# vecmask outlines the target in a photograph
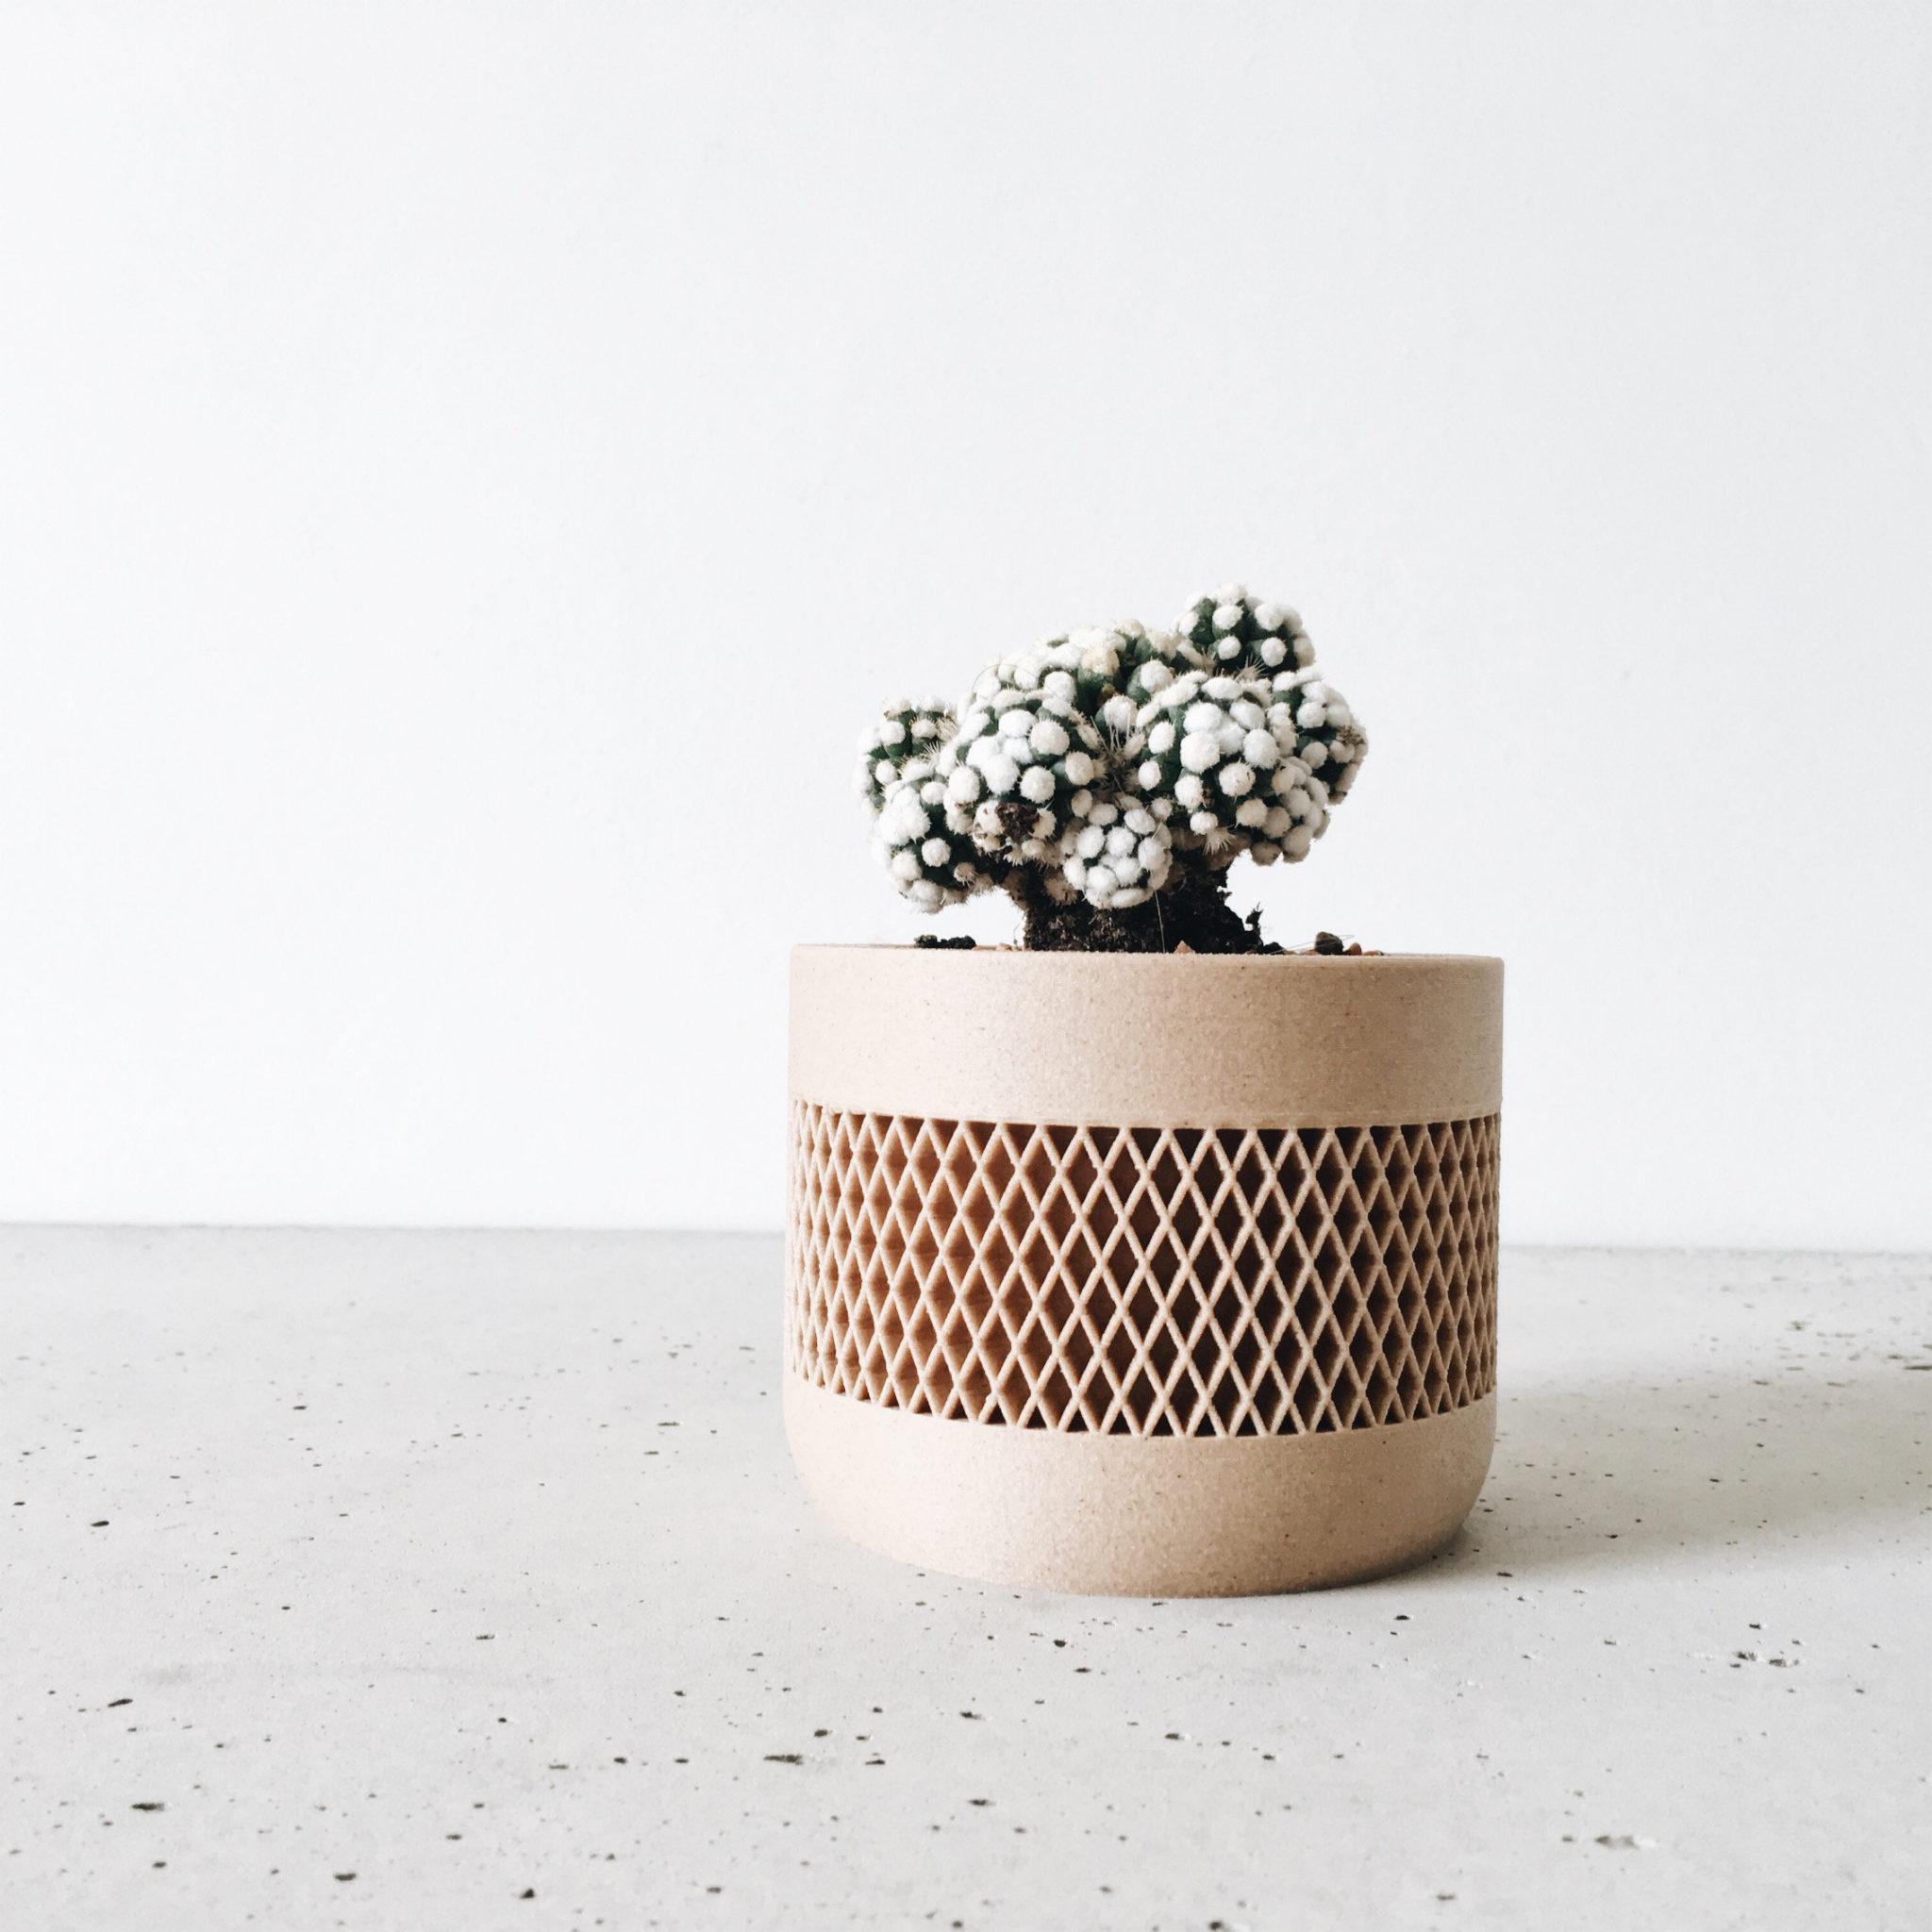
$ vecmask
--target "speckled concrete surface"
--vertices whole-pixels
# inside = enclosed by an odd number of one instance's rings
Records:
[[[841,1927],[1924,1927],[1932,1911],[1932,1677],[1924,1638],[1932,1542],[1932,1274],[1925,1261],[1525,1253],[1506,1259],[1503,1440],[1479,1514],[1448,1556],[1408,1577],[1317,1598],[1133,1605],[1024,1596],[900,1569],[837,1543],[808,1516],[784,1462],[774,1398],[779,1248],[759,1238],[13,1231],[0,1237],[7,1531],[0,1605],[6,1758],[0,1776],[0,1925],[40,1928]]]

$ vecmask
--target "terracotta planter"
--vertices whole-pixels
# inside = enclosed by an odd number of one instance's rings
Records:
[[[1228,1594],[1304,1589],[1361,1578],[1422,1559],[1453,1536],[1481,1490],[1493,1438],[1502,962],[1479,958],[1217,958],[802,946],[791,958],[790,1220],[784,1403],[791,1452],[809,1493],[832,1524],[862,1544],[922,1565],[1001,1581],[1109,1594]]]

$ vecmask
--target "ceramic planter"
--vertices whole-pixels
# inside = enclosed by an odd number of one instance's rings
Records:
[[[1451,1538],[1479,1493],[1493,1442],[1502,963],[1489,958],[1138,956],[802,946],[791,958],[790,1213],[784,1396],[788,1438],[805,1486],[827,1519],[858,1542],[915,1563],[1005,1582],[1113,1594],[1235,1594],[1334,1585],[1416,1562]]]

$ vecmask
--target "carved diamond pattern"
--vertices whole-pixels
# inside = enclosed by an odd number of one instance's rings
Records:
[[[1495,1386],[1498,1117],[1406,1125],[1253,1130],[1036,1125],[846,1113],[798,1101],[792,1108],[786,1360],[794,1373],[826,1390],[913,1412],[1026,1427],[1116,1434],[1274,1435],[1368,1427],[1444,1413],[1482,1398]]]

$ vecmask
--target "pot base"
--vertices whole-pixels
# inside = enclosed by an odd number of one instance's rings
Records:
[[[1449,1541],[1473,1507],[1488,1470],[1496,1428],[1493,1393],[1444,1415],[1383,1426],[1273,1436],[1210,1437],[1107,1435],[943,1420],[833,1393],[787,1372],[783,1406],[791,1454],[809,1496],[832,1525],[861,1546],[913,1564],[989,1581],[1081,1593],[1147,1596],[1218,1596],[1287,1592],[1364,1580],[1421,1562]]]

